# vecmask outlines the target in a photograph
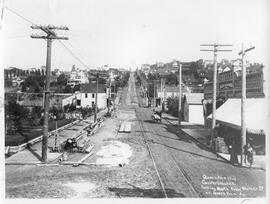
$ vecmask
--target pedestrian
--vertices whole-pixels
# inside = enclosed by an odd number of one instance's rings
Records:
[[[254,151],[250,142],[249,140],[246,145],[244,147],[244,157],[245,155],[244,160],[245,164],[247,159],[250,165],[251,168],[253,164],[253,153]]]
[[[236,147],[236,143],[234,138],[232,138],[231,145],[229,146],[230,150],[230,163],[234,165],[238,165],[239,164],[237,154]]]

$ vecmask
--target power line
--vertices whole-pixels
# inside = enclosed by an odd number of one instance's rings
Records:
[[[8,10],[13,13],[19,17],[32,24],[34,24],[32,21],[26,18],[20,14],[16,12],[8,7],[2,7]]]
[[[67,48],[67,50],[74,58],[78,60],[81,64],[89,69],[91,68],[88,66],[75,54],[61,41],[59,41],[62,45],[63,46],[64,46],[66,50]]]
[[[90,69],[89,66],[88,66],[75,54],[65,45],[62,41],[58,40],[67,51],[76,59],[84,66]],[[3,7],[5,8],[13,13],[22,19],[28,22],[29,23],[30,23],[36,27],[36,24],[34,23],[30,20],[26,18],[17,12],[7,7]],[[31,37],[35,38],[37,37],[33,36]]]
[[[77,53],[81,58],[87,59],[87,56],[77,48],[75,48],[73,44],[72,45],[70,41],[67,41],[67,42]]]

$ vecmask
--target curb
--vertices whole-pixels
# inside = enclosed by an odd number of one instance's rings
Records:
[[[17,146],[9,146],[8,150],[9,150],[6,154],[10,153],[9,152],[14,154],[25,149],[27,146],[27,145],[31,144],[32,145],[36,143],[41,141],[43,136],[44,135],[41,135],[27,142]],[[73,125],[79,122],[79,120],[75,120],[77,121],[74,121],[63,126],[55,130],[53,130],[48,133],[48,137],[52,136],[56,131],[60,131]]]

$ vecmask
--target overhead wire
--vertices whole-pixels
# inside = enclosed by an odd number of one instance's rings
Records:
[[[77,48],[69,41],[66,42],[77,52],[77,53],[80,57],[85,59],[86,60],[87,60],[87,56],[82,52],[80,52],[78,48]]]
[[[3,7],[3,8],[8,10],[13,13],[19,17],[32,24],[35,25],[35,23],[34,23],[30,20],[18,13],[6,6]]]
[[[70,50],[62,41],[58,40],[60,43],[60,45],[61,43],[63,47],[64,46],[67,51],[76,59],[83,65],[89,69],[90,69],[90,67],[84,63],[81,59]]]
[[[78,60],[81,64],[89,69],[91,68],[85,63],[70,49],[65,45],[62,41],[58,40],[63,47],[77,60]],[[12,9],[8,8],[10,7],[4,6],[6,7],[2,7],[8,10],[22,19],[33,25],[37,25],[36,24],[32,22],[32,21],[25,17],[20,14]]]

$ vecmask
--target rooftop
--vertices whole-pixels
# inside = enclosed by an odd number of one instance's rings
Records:
[[[94,83],[92,84],[86,84],[82,85],[81,90],[80,92],[85,93],[96,93],[96,84]],[[105,84],[99,84],[98,87],[98,93],[106,93],[106,88],[107,88]]]

